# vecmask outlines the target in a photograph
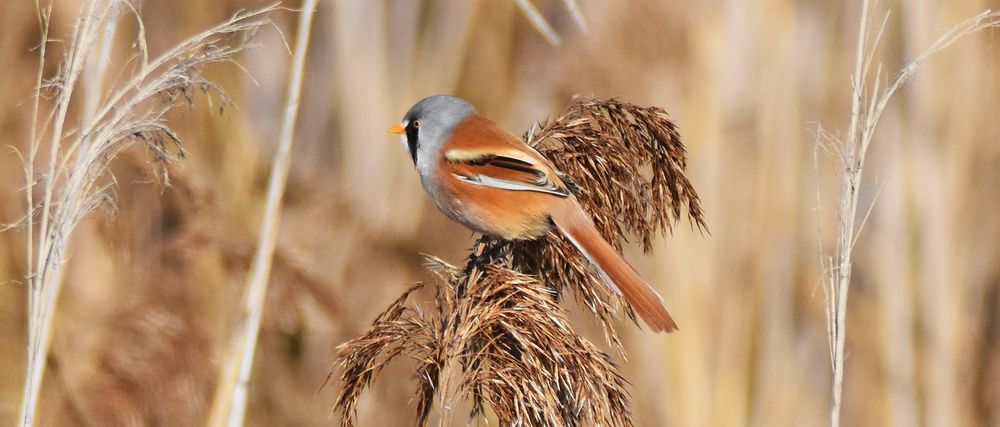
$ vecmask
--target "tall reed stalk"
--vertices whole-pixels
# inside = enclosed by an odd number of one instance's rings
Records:
[[[198,69],[209,63],[230,62],[257,30],[268,22],[264,16],[276,6],[236,14],[228,20],[177,45],[151,61],[147,50],[143,24],[134,7],[127,0],[92,0],[83,4],[68,45],[69,51],[57,75],[47,82],[43,78],[51,5],[37,7],[42,31],[29,153],[25,165],[27,211],[25,217],[28,278],[28,333],[25,382],[19,420],[22,426],[33,425],[53,332],[53,321],[63,281],[71,236],[76,227],[88,213],[112,201],[106,192],[116,183],[107,174],[107,166],[120,153],[136,143],[146,146],[158,162],[174,159],[183,155],[178,136],[165,124],[164,115],[180,102],[191,102],[196,91],[216,94],[225,100],[225,95],[219,87],[200,76]],[[125,11],[135,17],[138,29],[132,73],[121,75],[122,81],[106,93],[102,88],[116,20]],[[72,116],[75,92],[90,58],[97,61],[90,79],[97,83],[86,85],[83,113],[78,117]],[[36,177],[38,156],[46,136],[48,140],[45,163],[41,176]],[[40,99],[44,91],[53,93],[51,110],[42,116]],[[33,192],[40,183],[44,187],[41,200],[34,200]],[[33,239],[37,220],[38,240]]]
[[[298,27],[280,134],[280,139],[272,164],[258,246],[248,275],[240,322],[220,374],[220,380],[216,390],[208,425],[237,427],[242,425],[245,416],[251,370],[264,309],[265,301],[277,239],[281,214],[281,205],[291,164],[291,149],[300,103],[306,54],[308,50],[314,12],[317,6],[317,0],[304,0],[299,16]]]
[[[987,10],[957,25],[940,37],[919,56],[901,68],[887,86],[888,78],[880,62],[875,65],[874,76],[870,74],[877,48],[885,32],[889,17],[886,12],[874,39],[870,40],[869,15],[872,7],[868,0],[863,0],[857,42],[855,70],[852,79],[851,113],[845,140],[839,140],[826,134],[819,136],[819,143],[837,154],[842,166],[840,192],[837,201],[838,234],[835,253],[821,257],[821,267],[826,273],[827,321],[832,371],[830,425],[834,427],[840,426],[844,375],[848,291],[850,287],[854,247],[871,211],[871,205],[859,219],[859,200],[866,157],[879,120],[892,97],[919,69],[932,55],[946,48],[959,39],[983,29],[1000,26],[1000,13]]]

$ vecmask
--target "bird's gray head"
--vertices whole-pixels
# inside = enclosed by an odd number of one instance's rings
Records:
[[[454,96],[438,95],[425,98],[416,103],[406,114],[401,124],[392,131],[401,134],[401,140],[407,148],[415,165],[419,156],[435,152],[450,136],[454,128],[471,113],[475,112],[475,108],[463,99]]]

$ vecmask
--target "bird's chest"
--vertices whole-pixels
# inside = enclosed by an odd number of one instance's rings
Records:
[[[425,190],[440,210],[453,220],[477,232],[508,239],[528,239],[535,238],[545,233],[551,226],[545,201],[548,197],[539,193],[498,189],[464,182],[450,173],[443,167],[431,167],[417,163],[417,167]]]
[[[478,232],[490,234],[489,219],[484,217],[484,213],[477,205],[475,199],[471,199],[460,191],[456,186],[457,179],[441,168],[428,162],[418,162],[417,168],[420,175],[422,184],[428,195],[438,208],[450,218]]]

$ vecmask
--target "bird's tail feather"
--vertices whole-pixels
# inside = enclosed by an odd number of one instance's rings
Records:
[[[551,213],[553,221],[557,227],[591,262],[601,273],[608,285],[619,292],[649,327],[656,332],[664,331],[669,332],[677,329],[676,324],[665,308],[663,299],[649,284],[647,280],[618,253],[600,234],[590,219],[575,200],[571,198],[562,203]]]

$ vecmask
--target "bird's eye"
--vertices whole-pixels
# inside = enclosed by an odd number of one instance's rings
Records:
[[[422,123],[421,122],[420,120],[416,120],[412,122],[412,126],[415,128],[420,128]]]

